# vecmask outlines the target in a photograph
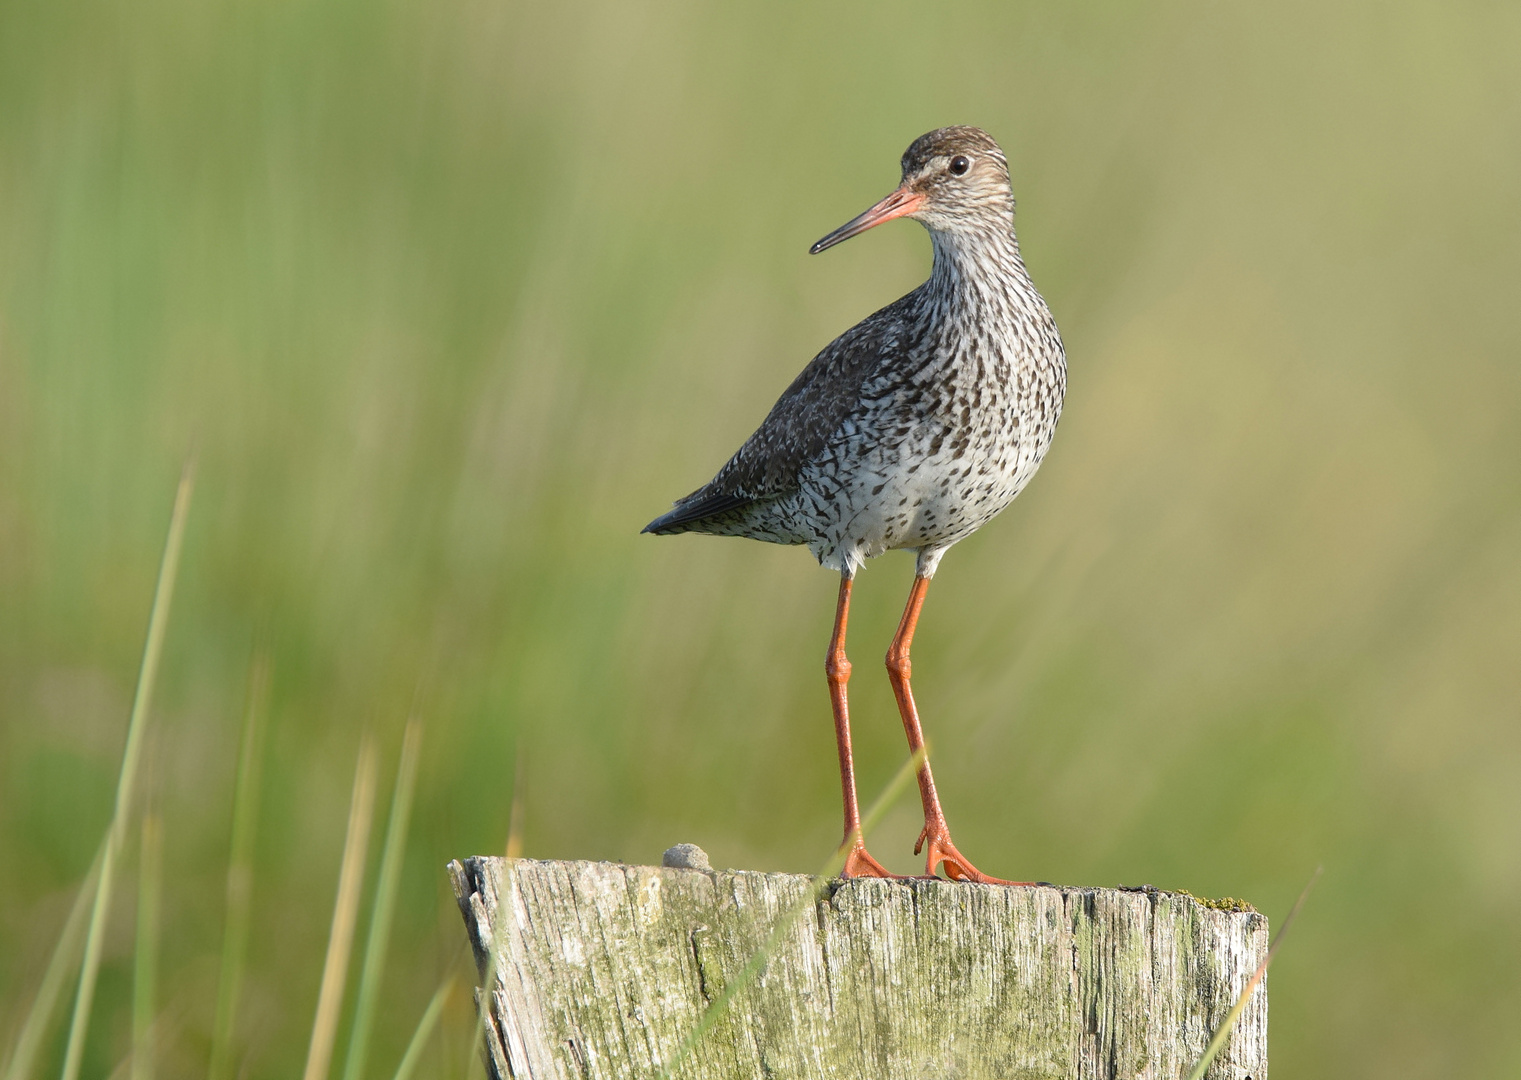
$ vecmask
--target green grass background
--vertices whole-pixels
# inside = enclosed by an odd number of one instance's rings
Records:
[[[503,848],[517,754],[523,755],[526,855],[651,862],[674,841],[700,842],[718,865],[808,872],[838,840],[838,793],[822,661],[836,584],[801,551],[713,538],[638,536],[642,524],[712,475],[813,351],[926,274],[930,245],[902,222],[812,259],[806,245],[891,189],[904,145],[942,123],[984,125],[1009,151],[1026,257],[1064,332],[1072,371],[1064,423],[1041,475],[1008,514],[949,554],[930,594],[915,652],[916,684],[957,844],[990,873],[1071,883],[1156,885],[1246,897],[1278,919],[1318,863],[1326,874],[1272,975],[1274,1065],[1283,1077],[1521,1076],[1521,321],[1521,7],[1500,3],[1245,2],[703,5],[651,0],[530,5],[491,0],[20,1],[0,6],[0,1053],[9,1045],[107,822],[153,582],[181,460],[197,445],[200,472],[156,708],[147,782],[165,828],[162,1076],[203,1075],[215,996],[236,751],[252,656],[270,656],[270,709],[240,1054],[249,1078],[295,1076],[306,1052],[360,732],[381,738],[383,792],[414,700],[428,728],[371,1073],[388,1075],[441,976],[469,970],[443,862]],[[906,755],[880,662],[911,577],[910,557],[894,553],[859,578],[851,639],[859,781],[869,799]],[[85,1073],[104,1077],[129,1048],[133,886],[119,887]],[[457,994],[422,1071],[460,1077],[469,1058],[470,1008]],[[917,808],[906,797],[872,841],[879,859],[911,871]]]

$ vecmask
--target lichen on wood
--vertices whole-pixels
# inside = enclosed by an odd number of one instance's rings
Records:
[[[674,1071],[681,1080],[780,1077],[934,1080],[938,1078],[1177,1080],[1187,1074],[1268,949],[1267,920],[1253,910],[1216,910],[1185,894],[1157,890],[995,886],[933,881],[851,880],[820,890],[809,876],[631,866],[620,864],[476,858],[449,867],[489,998],[485,1028],[487,1066],[497,1080],[649,1080],[669,1065],[710,1004],[783,920],[790,921],[763,966]],[[1266,1080],[1266,986],[1258,990],[1207,1077],[1213,1080]],[[501,917],[496,971],[485,978],[497,918]]]

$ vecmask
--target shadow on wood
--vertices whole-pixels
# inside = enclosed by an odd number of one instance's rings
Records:
[[[913,1078],[1080,1078],[1084,1080],[1180,1080],[1192,1067],[1268,948],[1267,918],[1253,911],[1217,910],[1187,895],[1153,890],[988,886],[935,881],[855,880],[836,884],[818,900],[809,876],[645,867],[619,864],[473,858],[449,867],[484,983],[495,922],[505,912],[486,1028],[486,1060],[494,1080],[648,1080],[669,1064],[704,1012],[784,918],[792,922],[759,972],[675,1071],[680,1080],[765,1077]],[[1208,1075],[1213,1080],[1266,1080],[1266,986],[1257,992]]]

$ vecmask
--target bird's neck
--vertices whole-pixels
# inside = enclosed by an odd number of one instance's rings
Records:
[[[964,230],[931,230],[934,254],[931,275],[925,287],[938,304],[958,308],[978,304],[980,299],[1011,292],[1022,293],[1029,280],[1011,222],[988,222],[984,227]]]

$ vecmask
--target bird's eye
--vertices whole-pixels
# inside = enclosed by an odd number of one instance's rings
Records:
[[[970,159],[965,156],[958,155],[951,160],[948,167],[950,173],[957,176],[965,175],[969,171],[971,164]]]

